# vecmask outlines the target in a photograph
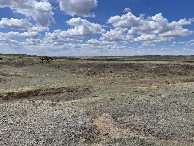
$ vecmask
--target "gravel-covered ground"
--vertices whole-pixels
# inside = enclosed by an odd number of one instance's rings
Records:
[[[167,62],[163,61],[159,62],[137,62],[133,61],[129,62],[115,61],[114,62],[102,61],[67,60],[59,59],[49,63],[47,62],[41,63],[37,57],[0,56],[4,59],[0,61],[0,145],[46,145],[82,145],[101,146],[106,145],[111,146],[124,145],[131,146],[136,145],[140,146],[155,145],[161,145],[168,146],[172,145],[181,146],[190,146],[194,145],[194,63],[178,62]]]
[[[46,145],[44,146],[53,145],[76,145],[84,143],[83,142],[89,143],[94,139],[97,134],[96,126],[92,121],[92,117],[88,115],[87,111],[76,107],[59,104],[55,104],[51,102],[47,101],[37,100],[39,101],[27,100],[23,100],[25,101],[4,104],[0,105],[0,146],[6,145],[4,146],[19,145]]]
[[[94,111],[100,114],[107,113],[112,116],[117,125],[121,128],[141,136],[153,139],[168,140],[180,142],[181,144],[192,145],[194,141],[194,83],[181,83],[173,85],[167,85],[157,89],[150,91],[146,91],[141,93],[137,92],[133,94],[115,98],[110,98],[104,99],[94,105]]]

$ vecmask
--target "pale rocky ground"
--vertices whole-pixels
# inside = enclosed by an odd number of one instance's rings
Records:
[[[194,63],[158,61],[159,62],[134,62],[136,61],[122,62],[91,61],[77,60],[73,61],[69,60],[59,59],[49,63],[45,62],[41,63],[39,58],[33,57],[4,56],[0,55],[4,58],[0,62],[0,145],[46,145],[71,145],[112,146],[123,145],[132,146],[136,145],[140,146],[155,145],[161,145],[168,146],[172,145],[181,146],[190,146],[194,145]]]

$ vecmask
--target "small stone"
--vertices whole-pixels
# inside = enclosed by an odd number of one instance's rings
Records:
[[[11,125],[14,123],[12,119],[8,119],[8,124],[12,124]]]
[[[115,100],[115,98],[110,98],[110,100]]]
[[[109,133],[104,133],[103,136],[105,136],[109,135]]]

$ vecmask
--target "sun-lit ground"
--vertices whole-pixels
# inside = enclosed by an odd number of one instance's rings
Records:
[[[104,57],[98,58],[57,58],[50,62],[41,62],[39,57],[1,55],[0,66],[0,126],[0,145],[27,145],[31,144],[40,145],[108,145],[176,145],[193,145],[194,139],[194,74],[194,64],[191,58],[181,58],[181,56],[172,59],[167,57],[160,58],[152,56],[145,58],[138,58],[117,57],[111,58]]]

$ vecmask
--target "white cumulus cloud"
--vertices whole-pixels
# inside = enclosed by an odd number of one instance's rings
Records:
[[[102,35],[102,39],[108,40],[112,40],[125,41],[128,39],[132,39],[128,35],[133,35],[134,39],[133,40],[134,42],[138,42],[138,41],[143,43],[143,45],[147,45],[151,44],[152,45],[156,43],[172,41],[171,40],[177,37],[183,37],[191,35],[193,32],[187,29],[182,28],[185,25],[190,25],[193,21],[193,19],[185,20],[187,19],[181,19],[177,21],[168,22],[168,19],[164,18],[161,13],[157,14],[154,16],[149,17],[145,18],[143,13],[138,17],[134,16],[131,12],[128,12],[128,13],[121,16],[115,16],[111,17],[108,21],[108,23],[110,23],[116,28],[112,30],[111,30],[106,33]],[[128,34],[124,33],[124,29],[125,30],[128,29]]]
[[[29,23],[28,20],[24,19],[15,19],[11,18],[11,19],[6,18],[2,18],[2,20],[0,22],[0,28],[4,28],[17,29],[23,30],[28,29],[34,26],[32,25],[34,24]]]
[[[113,45],[118,44],[116,42],[112,41],[102,41],[95,39],[89,39],[91,40],[87,40],[86,43],[95,45],[99,44],[97,45]]]
[[[67,32],[72,33],[72,35],[81,36],[90,36],[96,34],[101,34],[105,32],[105,31],[102,27],[101,25],[94,23],[92,23],[86,20],[87,19],[81,19],[80,17],[78,18],[73,18],[68,21],[67,20],[67,24],[72,25],[70,26],[74,26],[74,28],[72,29],[67,30]]]
[[[32,45],[32,44],[36,46],[36,45],[40,44],[41,40],[40,39],[40,34],[37,32],[24,32],[22,33],[10,31],[11,32],[5,33],[0,32],[0,46],[25,46],[26,44],[31,45]],[[23,42],[17,40],[16,38],[22,38],[26,39],[26,42],[25,42],[21,41]]]
[[[30,38],[34,38],[35,39],[40,37],[40,34],[37,32],[24,32],[22,33],[10,31],[11,32],[5,33],[0,32],[0,37],[3,38],[8,38],[17,37]]]
[[[65,12],[69,15],[73,16],[77,15],[78,16],[87,17],[94,16],[94,15],[90,13],[90,10],[95,7],[97,6],[97,0],[59,0],[60,8],[61,10]]]
[[[25,15],[27,17],[31,17],[36,21],[37,25],[46,26],[48,26],[53,15],[52,8],[51,4],[46,0],[39,1],[33,0],[1,0],[0,3],[0,8],[9,7],[11,9],[15,12]]]
[[[54,32],[52,33],[46,33],[46,35],[44,41],[50,43],[57,42],[57,45],[63,44],[65,42],[76,40],[82,39],[83,38],[87,36],[91,36],[95,34],[101,34],[105,32],[101,25],[94,23],[92,23],[86,20],[87,19],[82,19],[80,17],[76,18],[73,18],[68,21],[66,23],[73,27],[65,31],[59,30],[54,30]]]
[[[129,8],[125,8],[123,12],[130,12],[132,10]]]
[[[117,41],[128,42],[132,40],[133,38],[133,36],[132,35],[128,35],[127,33],[128,29],[127,28],[123,28],[119,27],[118,28],[112,29],[111,30],[106,32],[107,33],[102,34],[101,40],[108,41]]]
[[[116,15],[118,16],[115,16],[111,17],[108,21],[108,23],[110,23],[115,27],[136,27],[141,25],[142,18],[141,17],[137,17],[135,16],[130,12],[127,13],[127,14],[120,16]]]
[[[89,44],[100,44],[102,42],[96,39],[91,39],[86,42]]]

